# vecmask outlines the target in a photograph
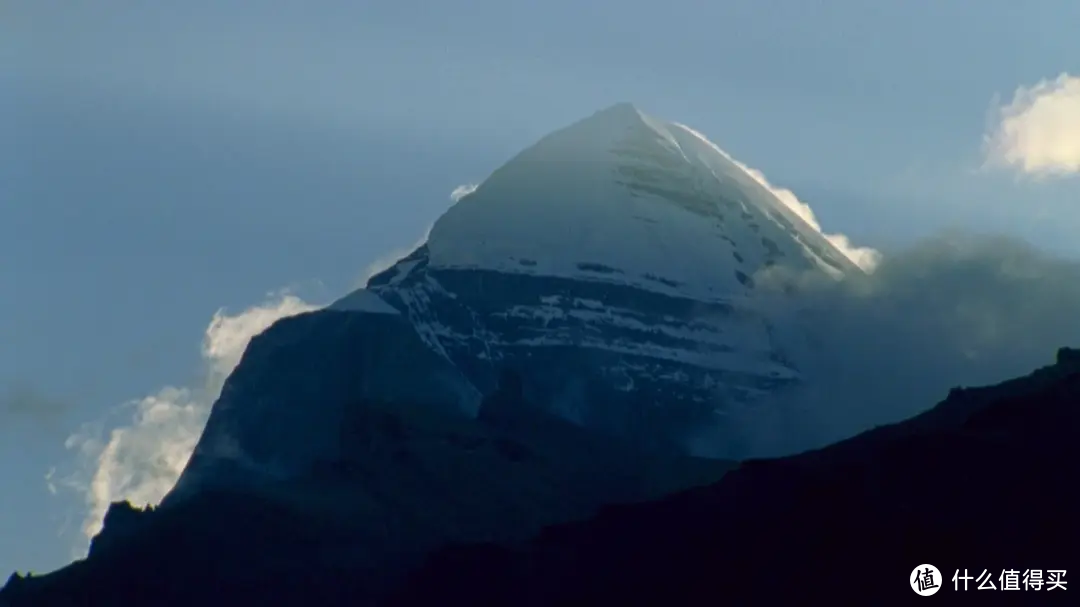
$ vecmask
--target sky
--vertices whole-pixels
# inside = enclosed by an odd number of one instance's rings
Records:
[[[1065,335],[1046,320],[1068,324],[1080,224],[1080,63],[1080,4],[1069,0],[912,0],[888,3],[853,0],[725,2],[614,0],[383,2],[189,0],[185,2],[8,0],[0,9],[0,571],[52,571],[80,553],[108,498],[155,501],[197,437],[206,409],[249,338],[279,317],[326,303],[361,283],[373,264],[384,264],[421,239],[459,186],[477,183],[519,150],[547,133],[618,101],[631,101],[648,113],[689,125],[811,207],[823,230],[884,253],[881,273],[867,295],[822,293],[823,304],[857,307],[859,322],[829,329],[839,349],[885,323],[898,340],[980,306],[978,328],[967,314],[950,345],[967,352],[976,333],[984,350],[980,370],[1004,373],[1030,361],[1005,352],[1006,336],[1033,335],[1026,357]],[[956,227],[1010,237],[955,246],[930,237]],[[1015,291],[1033,285],[1039,305],[1016,299]],[[974,367],[956,364],[957,377],[975,377]],[[931,299],[918,294],[925,284],[938,285]]]

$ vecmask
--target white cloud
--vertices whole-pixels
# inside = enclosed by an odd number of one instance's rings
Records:
[[[212,404],[219,394],[225,380],[239,362],[249,341],[279,319],[319,308],[292,295],[274,294],[264,303],[231,316],[223,308],[214,314],[204,334],[201,352],[205,367],[202,385],[183,387],[168,386],[153,394],[120,406],[113,414],[124,413],[130,417],[106,431],[107,421],[86,425],[67,440],[66,447],[77,452],[78,471],[59,481],[52,470],[47,477],[50,491],[55,493],[58,485],[78,492],[83,497],[88,508],[82,528],[87,541],[100,530],[105,513],[112,502],[127,500],[138,506],[157,504],[172,487],[185,466],[204,427]],[[86,543],[80,543],[80,549],[85,550]]]
[[[875,268],[881,260],[881,253],[873,248],[853,246],[848,237],[842,234],[825,234],[822,229],[809,205],[799,200],[791,190],[776,187],[769,183],[762,172],[756,169],[749,167],[735,159],[729,154],[717,146],[701,133],[685,125],[678,123],[673,123],[696,137],[729,160],[744,171],[814,229],[821,233],[832,244],[854,263],[864,270],[869,272]]]
[[[450,197],[453,202],[457,202],[466,196],[474,192],[479,186],[479,184],[464,184],[458,186],[451,192]]]
[[[880,252],[870,247],[857,247],[851,244],[850,240],[845,234],[826,234],[822,229],[809,205],[803,202],[790,190],[776,187],[769,183],[761,171],[751,168],[732,158],[732,162],[749,174],[752,178],[769,191],[814,229],[821,233],[832,244],[853,262],[865,271],[873,271],[882,258]]]
[[[987,167],[1011,168],[1036,177],[1060,176],[1080,173],[1080,79],[1063,72],[1057,79],[1042,81],[1031,87],[1018,87],[1011,103],[995,108],[991,127],[983,140]]]

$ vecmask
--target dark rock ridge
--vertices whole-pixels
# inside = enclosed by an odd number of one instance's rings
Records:
[[[928,562],[943,571],[947,604],[1075,604],[1074,589],[1004,591],[999,576],[1006,570],[1065,570],[1067,577],[1080,562],[1080,497],[1075,480],[1080,464],[1080,363],[1075,350],[1061,349],[1055,365],[993,387],[955,389],[946,401],[907,422],[881,427],[826,448],[780,459],[748,461],[712,486],[692,490],[649,504],[608,507],[592,521],[551,527],[524,548],[473,546],[443,551],[411,579],[393,606],[467,603],[471,605],[783,605],[818,600],[865,605],[907,604],[920,598],[911,591],[908,579],[915,567]],[[998,591],[955,590],[952,575],[966,569],[975,578],[987,569]]]
[[[111,515],[138,532],[57,573],[36,577],[13,576],[0,594],[4,607],[79,605],[232,605],[236,603],[275,605],[620,605],[799,604],[820,599],[847,604],[900,605],[918,599],[908,586],[908,575],[918,565],[929,562],[944,572],[947,604],[1073,604],[1069,590],[955,591],[950,578],[956,569],[977,576],[985,569],[997,576],[1006,569],[1076,570],[1080,497],[1074,484],[1080,455],[1075,438],[1080,428],[1080,363],[1063,348],[1055,365],[992,387],[954,389],[945,401],[909,421],[877,428],[826,448],[784,458],[748,461],[715,483],[651,502],[607,507],[591,520],[546,528],[532,541],[470,543],[441,551],[411,576],[392,578],[399,592],[390,598],[372,591],[386,581],[369,568],[352,564],[332,547],[371,541],[371,535],[262,497],[218,490],[148,514],[117,506]],[[550,437],[551,427],[576,428],[518,401],[519,381],[509,372],[475,423],[488,429],[469,433],[459,427],[454,449],[491,452],[511,466],[539,460],[534,440],[508,430],[520,425]],[[589,463],[580,449],[596,446],[585,432],[568,441],[576,465]],[[417,431],[401,428],[387,432],[392,438]],[[496,446],[498,440],[516,441],[514,447]],[[527,471],[534,477],[559,467]],[[670,465],[662,473],[686,469]]]

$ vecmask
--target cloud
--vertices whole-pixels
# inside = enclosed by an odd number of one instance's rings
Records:
[[[881,252],[869,247],[857,247],[853,245],[848,237],[842,234],[825,234],[809,205],[803,202],[790,190],[776,187],[769,183],[762,172],[731,158],[732,162],[747,173],[756,181],[775,196],[815,230],[820,233],[832,244],[854,263],[867,272],[873,271],[880,262],[882,257]]]
[[[249,341],[279,319],[319,308],[292,295],[275,293],[265,302],[231,316],[223,308],[214,314],[204,334],[201,351],[205,367],[201,385],[183,387],[167,386],[155,393],[122,405],[112,412],[113,418],[84,426],[67,440],[66,447],[76,452],[77,470],[66,478],[58,478],[53,470],[46,476],[50,491],[56,493],[59,488],[73,490],[82,496],[88,509],[82,528],[87,541],[100,530],[104,515],[111,502],[128,500],[136,505],[157,504],[172,487],[182,471],[204,427],[212,404],[219,394],[225,380],[239,362]],[[80,549],[85,550],[86,544],[80,542]]]
[[[466,196],[474,192],[479,186],[479,184],[464,184],[458,186],[451,192],[450,197],[454,204]]]
[[[759,305],[773,307],[769,314],[778,320],[774,329],[785,344],[794,344],[786,354],[796,361],[807,380],[802,386],[756,403],[739,413],[745,432],[741,447],[759,455],[775,455],[819,446],[854,434],[872,426],[906,419],[944,399],[951,387],[991,385],[1051,363],[1058,347],[1080,345],[1080,323],[1076,323],[1076,310],[1080,309],[1080,263],[1049,257],[1023,242],[1008,238],[952,233],[929,239],[884,258],[872,274],[841,282],[789,274],[782,267],[761,273],[756,281],[764,296]],[[732,445],[721,445],[707,431],[691,441],[701,454],[723,455]],[[785,296],[783,286],[796,288],[797,297]]]
[[[1010,168],[1035,177],[1061,176],[1080,173],[1080,79],[1063,72],[1057,79],[1042,81],[1031,87],[1020,86],[1015,92],[1011,103],[994,108],[990,128],[984,139],[984,151],[986,158],[985,167]]]
[[[771,193],[793,212],[826,238],[829,242],[854,263],[867,272],[873,271],[881,260],[882,254],[873,248],[853,246],[848,237],[842,234],[825,234],[822,229],[809,205],[803,202],[790,190],[773,186],[761,171],[747,166],[720,148],[701,133],[683,124],[673,123],[699,139],[745,172],[759,184]]]

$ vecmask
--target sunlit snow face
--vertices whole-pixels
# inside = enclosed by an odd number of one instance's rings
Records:
[[[868,267],[874,263],[877,252],[852,250],[841,236],[823,236],[810,210],[791,194],[771,187],[760,174],[742,166],[692,129],[647,117],[629,104],[620,104],[547,136],[506,163],[434,224],[428,243],[432,267],[481,269],[617,283],[707,301],[741,299],[754,296],[753,275],[776,265],[838,277],[860,271],[853,258]]]

